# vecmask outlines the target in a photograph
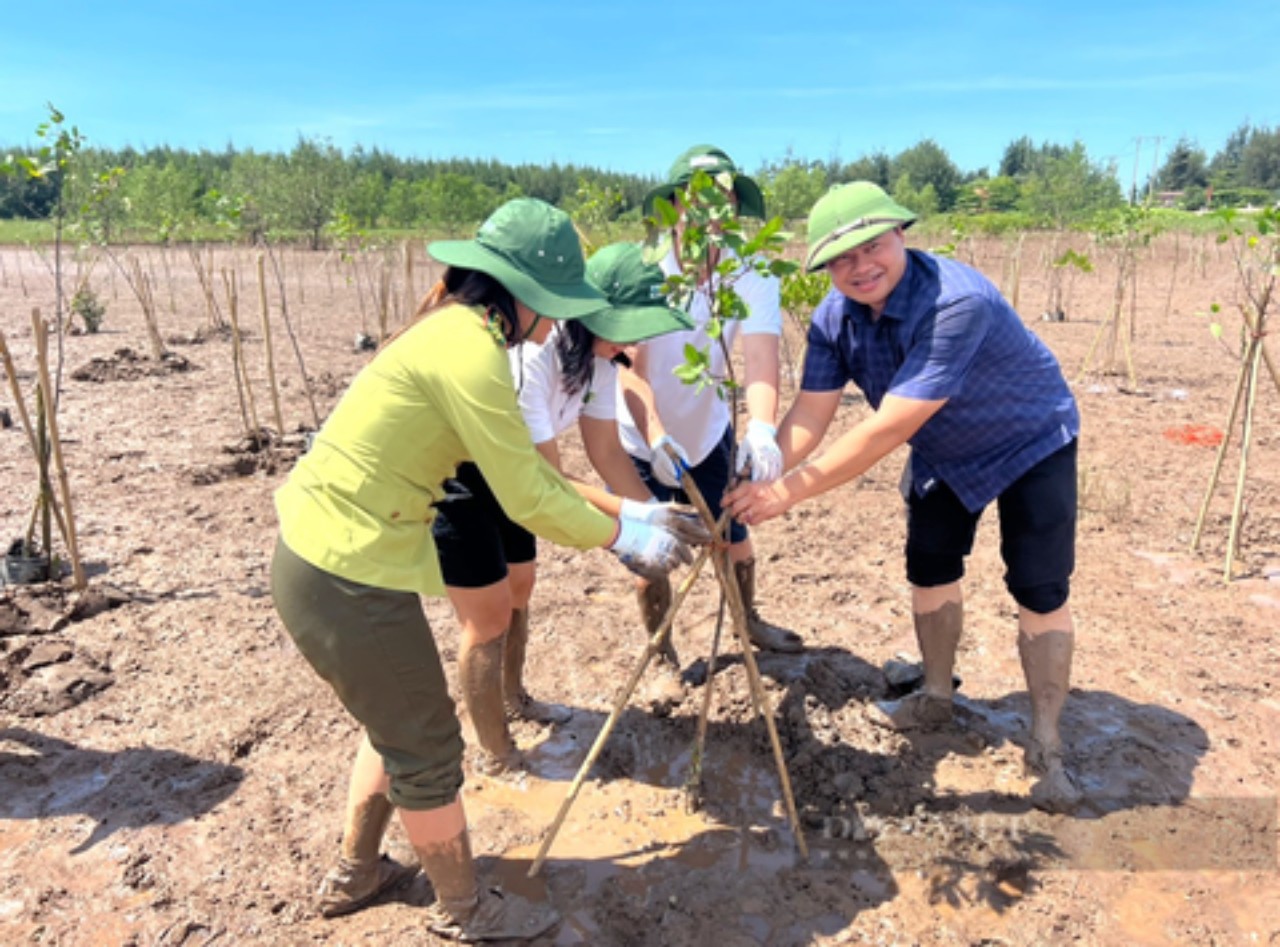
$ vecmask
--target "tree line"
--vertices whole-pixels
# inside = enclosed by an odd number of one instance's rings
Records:
[[[496,160],[403,158],[377,149],[343,151],[324,139],[301,137],[289,152],[217,151],[161,147],[144,150],[78,147],[72,160],[42,176],[24,175],[11,159],[5,163],[11,173],[0,176],[0,219],[45,220],[57,211],[59,198],[100,241],[137,238],[179,241],[222,231],[229,237],[255,240],[271,234],[302,235],[315,247],[332,238],[375,229],[404,230],[430,228],[458,234],[516,195],[539,197],[592,224],[639,221],[643,196],[655,182],[649,177],[569,164],[511,165]],[[875,181],[918,213],[1005,215],[1018,227],[1064,227],[1149,195],[1177,192],[1176,204],[1191,211],[1206,206],[1267,205],[1280,196],[1280,129],[1257,128],[1243,124],[1211,158],[1187,138],[1178,141],[1138,193],[1124,194],[1115,166],[1093,161],[1083,144],[1036,143],[1024,136],[1007,145],[995,173],[962,171],[938,143],[928,138],[894,155],[876,151],[853,160],[811,161],[789,153],[754,172],[768,195],[771,214],[801,221],[829,185],[859,179]],[[23,154],[19,147],[0,152]]]

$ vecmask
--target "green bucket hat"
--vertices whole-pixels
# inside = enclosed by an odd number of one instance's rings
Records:
[[[733,175],[733,188],[738,200],[739,216],[765,219],[765,204],[762,192],[755,181],[741,172],[725,152],[715,146],[703,144],[693,146],[680,155],[671,166],[666,182],[649,191],[642,202],[645,216],[652,215],[654,199],[661,197],[669,201],[673,200],[676,190],[687,185],[697,171],[702,170],[711,175],[727,172]]]
[[[805,262],[806,271],[813,272],[843,253],[899,226],[908,227],[916,220],[916,215],[898,204],[878,186],[869,182],[859,181],[834,186],[813,206],[808,219],[808,251]]]
[[[642,244],[622,242],[609,245],[596,252],[588,261],[586,267],[587,280],[606,295],[610,306],[582,318],[580,322],[598,337],[610,342],[621,344],[636,342],[682,329],[693,329],[692,319],[669,305],[662,290],[666,277],[658,265],[644,263]]]
[[[585,266],[578,234],[567,214],[536,198],[518,198],[503,204],[485,220],[473,240],[436,241],[427,245],[427,253],[444,264],[483,272],[500,282],[515,298],[541,316],[552,319],[576,319],[606,306],[605,298],[585,281]]]

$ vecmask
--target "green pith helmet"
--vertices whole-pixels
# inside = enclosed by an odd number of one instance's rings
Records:
[[[428,244],[427,251],[433,258],[448,265],[484,272],[498,281],[518,300],[539,315],[552,319],[574,319],[603,308],[606,304],[604,297],[586,282],[583,255],[578,234],[567,214],[543,201],[533,198],[519,198],[506,202],[485,220],[473,240],[436,241]]]
[[[579,320],[597,337],[618,344],[632,343],[682,329],[693,329],[692,320],[684,313],[670,306],[662,290],[665,275],[657,265],[644,262],[642,244],[625,242],[608,245],[596,252],[588,261],[586,267],[586,279],[604,294],[609,306]]]
[[[832,259],[899,226],[908,228],[916,219],[916,215],[898,204],[880,187],[870,182],[860,181],[834,186],[813,206],[808,219],[808,248],[804,270],[811,272],[818,270]]]
[[[733,188],[738,200],[738,212],[740,216],[765,219],[765,204],[762,192],[754,180],[741,172],[729,156],[722,150],[714,146],[704,144],[693,146],[680,155],[673,164],[664,183],[650,190],[644,198],[643,211],[646,216],[653,214],[653,201],[659,197],[672,201],[676,191],[689,183],[699,169],[711,175],[727,172],[733,175]]]

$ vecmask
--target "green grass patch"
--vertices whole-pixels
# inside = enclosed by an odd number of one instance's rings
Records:
[[[11,219],[0,219],[0,244],[14,244],[51,243],[54,238],[54,228],[50,222],[41,220]]]

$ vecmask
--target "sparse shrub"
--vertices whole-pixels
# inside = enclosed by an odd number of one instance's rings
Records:
[[[86,287],[77,291],[71,301],[71,312],[82,320],[85,332],[89,334],[97,333],[101,327],[106,311],[106,306],[92,289]]]

